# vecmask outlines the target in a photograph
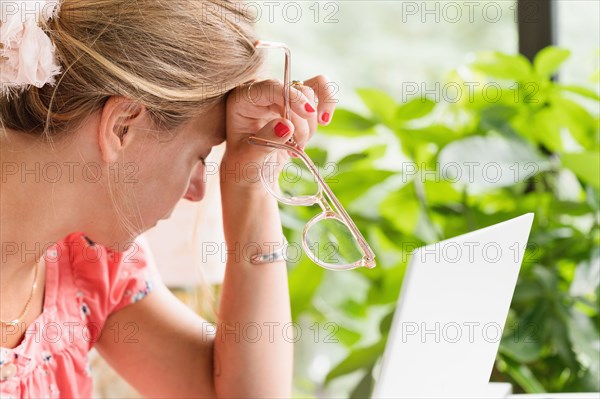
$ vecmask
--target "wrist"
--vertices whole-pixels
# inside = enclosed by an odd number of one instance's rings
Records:
[[[260,172],[253,168],[249,168],[244,172],[239,166],[237,171],[233,171],[233,166],[229,169],[221,168],[219,175],[219,181],[221,196],[221,200],[223,207],[236,206],[243,206],[246,210],[250,210],[256,204],[261,207],[272,205],[274,208],[278,208],[278,201],[264,186],[260,176]]]
[[[242,160],[239,158],[227,156],[225,155],[222,160],[219,169],[220,184],[222,188],[230,188],[234,189],[247,190],[251,192],[267,193],[261,180],[261,170],[263,161],[247,160]]]
[[[261,182],[251,185],[226,180],[220,183],[223,224],[225,239],[228,248],[240,248],[251,250],[252,254],[265,254],[274,251],[268,246],[280,243],[283,235],[277,199],[264,188]],[[257,247],[261,250],[254,251]]]

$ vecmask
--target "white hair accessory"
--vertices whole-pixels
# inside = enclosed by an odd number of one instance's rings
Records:
[[[0,88],[3,96],[10,98],[12,94],[16,94],[23,91],[32,85],[40,88],[47,84],[55,85],[55,76],[61,73],[61,68],[55,57],[55,48],[50,38],[39,25],[41,21],[46,22],[53,18],[58,18],[59,6],[60,1],[38,0],[18,0],[16,1],[3,1],[0,7]]]

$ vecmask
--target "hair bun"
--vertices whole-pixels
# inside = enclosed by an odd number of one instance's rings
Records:
[[[0,8],[0,88],[3,96],[9,98],[14,94],[24,91],[32,85],[40,88],[47,84],[54,85],[56,76],[62,72],[60,66],[55,57],[55,48],[50,38],[38,24],[47,22],[53,18],[58,18],[60,2],[44,0],[39,1],[21,0],[22,1],[3,4]]]

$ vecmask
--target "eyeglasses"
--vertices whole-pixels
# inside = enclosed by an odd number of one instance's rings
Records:
[[[360,267],[372,268],[376,266],[375,255],[348,214],[319,173],[318,169],[309,156],[303,151],[298,149],[292,136],[287,143],[280,143],[252,136],[248,140],[251,144],[269,147],[275,149],[264,158],[261,170],[261,180],[266,189],[282,203],[297,206],[310,206],[318,204],[323,211],[311,219],[304,227],[302,245],[305,252],[313,262],[324,268],[334,270],[348,270]],[[257,41],[254,47],[262,49],[283,49],[285,53],[284,76],[284,118],[291,120],[290,93],[291,51],[284,43]],[[286,151],[295,154],[297,158],[288,158]]]

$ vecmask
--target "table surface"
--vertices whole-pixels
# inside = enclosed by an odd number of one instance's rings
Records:
[[[533,394],[517,394],[509,395],[505,398],[516,399],[520,398],[525,399],[587,399],[600,399],[600,392],[593,393],[591,392],[589,393],[555,393]]]

